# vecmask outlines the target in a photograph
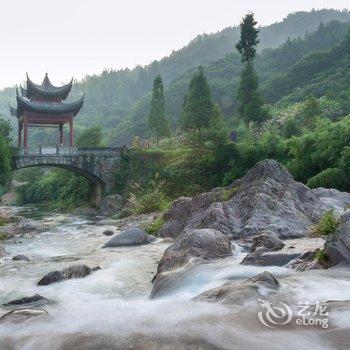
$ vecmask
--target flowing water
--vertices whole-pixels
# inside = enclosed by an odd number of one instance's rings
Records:
[[[298,272],[283,267],[260,267],[244,266],[239,264],[245,253],[234,244],[235,252],[232,257],[199,266],[193,270],[183,285],[166,298],[150,300],[151,280],[156,271],[157,264],[167,246],[161,239],[146,246],[100,249],[109,238],[101,233],[110,227],[95,226],[88,218],[69,215],[47,214],[40,219],[46,227],[41,233],[30,234],[7,241],[5,247],[10,256],[0,259],[0,304],[37,293],[51,300],[50,304],[40,306],[49,312],[49,316],[32,318],[20,323],[0,322],[0,349],[24,349],[41,350],[70,349],[270,349],[348,349],[350,342],[350,312],[348,300],[350,296],[350,271],[346,269]],[[298,326],[292,323],[269,328],[260,323],[257,316],[261,308],[256,301],[248,301],[242,305],[230,306],[192,301],[193,296],[231,280],[241,281],[266,270],[270,271],[279,279],[281,286],[278,292],[261,291],[266,300],[283,301],[292,307],[301,302],[315,303],[319,301],[336,300],[329,312],[329,328]],[[73,263],[83,263],[91,267],[99,265],[102,269],[84,278],[70,280],[38,288],[36,282],[47,272],[64,268]],[[12,261],[11,256],[23,254],[30,258],[30,262]],[[10,310],[3,306],[0,310],[1,315]]]

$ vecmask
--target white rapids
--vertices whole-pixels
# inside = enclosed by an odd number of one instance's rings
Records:
[[[100,249],[109,238],[101,233],[110,227],[93,225],[87,218],[69,215],[53,214],[40,219],[47,228],[42,233],[25,235],[5,242],[5,248],[10,256],[0,259],[0,304],[19,298],[39,294],[54,302],[38,307],[45,309],[50,315],[45,317],[34,317],[18,323],[7,321],[0,323],[0,350],[23,349],[27,350],[84,349],[255,349],[347,349],[350,341],[350,273],[349,269],[317,270],[298,272],[282,267],[253,267],[239,264],[245,254],[237,246],[232,257],[196,267],[182,288],[162,299],[150,300],[151,280],[156,271],[158,262],[167,246],[161,239],[146,246]],[[331,300],[335,306],[329,310],[330,326],[327,330],[317,327],[299,327],[292,325],[270,329],[260,323],[257,316],[259,307],[248,302],[244,305],[230,306],[190,300],[204,291],[232,280],[240,281],[267,270],[279,279],[282,288],[270,298],[281,300],[293,306],[301,302],[314,303]],[[84,278],[70,280],[42,287],[37,287],[36,282],[49,271],[62,269],[74,263],[83,263],[91,267],[99,265],[101,269]],[[314,241],[304,239],[293,241],[293,245],[312,246]],[[24,254],[30,258],[29,262],[11,260],[13,255]],[[10,310],[4,306],[0,306],[0,316]],[[262,291],[268,301],[271,292]]]

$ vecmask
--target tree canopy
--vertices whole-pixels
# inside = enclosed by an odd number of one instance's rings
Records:
[[[193,76],[190,82],[189,86],[189,90],[185,98],[182,116],[180,121],[182,129],[187,130],[195,129],[198,130],[209,128],[213,114],[214,103],[213,102],[209,85],[206,78],[204,74],[204,69],[201,65],[198,70]]]
[[[162,79],[159,74],[154,80],[152,96],[150,112],[149,117],[149,126],[152,132],[156,136],[157,140],[163,137],[170,137],[170,129],[169,122],[165,114],[164,88],[163,87]]]

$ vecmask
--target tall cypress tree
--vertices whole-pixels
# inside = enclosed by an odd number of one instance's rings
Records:
[[[208,84],[207,80],[204,74],[204,70],[202,66],[198,67],[198,71],[192,78],[189,85],[189,91],[185,98],[182,115],[180,120],[181,128],[185,130],[200,130],[209,128],[210,126],[213,113],[214,104],[212,98],[210,88]]]
[[[254,68],[253,62],[256,55],[256,48],[259,42],[258,38],[259,30],[255,28],[257,22],[256,22],[252,13],[248,13],[243,19],[240,25],[241,32],[240,41],[237,43],[236,48],[242,57],[242,62],[245,63],[245,67],[242,72],[240,82],[237,93],[237,98],[239,99],[240,103],[238,111],[240,115],[247,125],[251,121],[260,123],[266,119],[267,115],[266,111],[262,108],[263,104],[263,100],[259,92],[259,88],[258,77]]]
[[[151,108],[149,116],[149,126],[153,133],[156,137],[158,142],[159,138],[166,137],[170,137],[170,131],[169,122],[166,116],[165,111],[164,89],[161,76],[159,74],[154,81],[152,97],[151,104]]]

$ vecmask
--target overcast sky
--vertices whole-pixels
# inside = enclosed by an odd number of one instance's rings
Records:
[[[0,0],[0,88],[22,82],[27,71],[34,81],[41,81],[45,72],[49,73],[54,83],[58,84],[69,81],[72,76],[79,79],[88,74],[98,74],[105,68],[133,67],[138,64],[146,64],[170,54],[172,50],[178,49],[185,45],[198,34],[215,32],[228,26],[237,25],[244,14],[250,10],[254,12],[260,24],[269,24],[281,20],[290,12],[331,7],[339,9],[349,8],[349,0],[281,0],[277,1],[261,0],[238,1],[232,0],[79,0]]]

